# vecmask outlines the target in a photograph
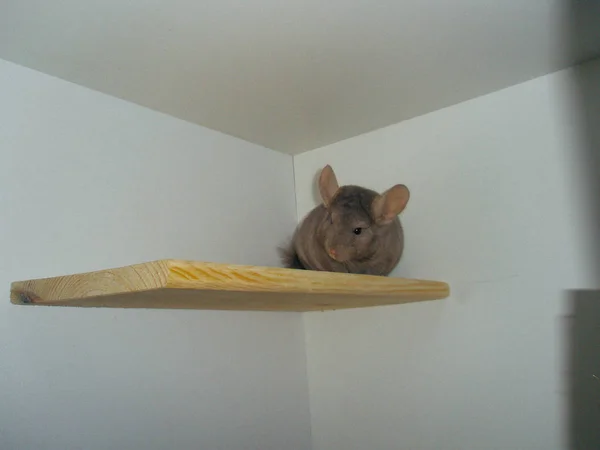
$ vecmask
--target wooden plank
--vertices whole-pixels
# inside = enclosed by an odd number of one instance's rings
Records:
[[[449,288],[446,283],[435,281],[309,271],[267,267],[232,265],[176,260],[162,260],[124,267],[86,273],[49,278],[14,282],[11,286],[11,303],[28,305],[129,308],[230,310],[277,311],[312,311],[366,307],[414,302],[446,298],[449,294]]]

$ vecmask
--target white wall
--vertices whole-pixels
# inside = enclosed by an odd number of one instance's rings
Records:
[[[0,306],[0,450],[141,449],[308,449],[311,444],[302,317],[297,314],[19,307],[9,304],[9,283],[16,280],[98,269],[167,257],[251,264],[277,264],[276,243],[284,239],[296,223],[292,158],[5,62],[0,62],[0,285],[5,290]]]
[[[295,166],[298,212],[300,218],[314,206],[314,176],[326,164],[332,164],[342,184],[361,184],[381,191],[399,181],[411,189],[411,201],[402,216],[407,240],[405,255],[394,275],[445,280],[452,286],[449,300],[369,309],[305,314],[305,320],[314,450],[458,449],[462,450],[557,449],[564,445],[566,391],[561,371],[565,368],[561,329],[569,288],[589,286],[593,279],[585,189],[578,111],[572,92],[572,71],[554,74],[295,157]]]

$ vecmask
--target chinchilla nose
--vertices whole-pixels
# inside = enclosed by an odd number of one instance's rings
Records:
[[[335,249],[331,248],[329,249],[328,250],[328,254],[333,258],[335,258],[336,254],[336,253]]]

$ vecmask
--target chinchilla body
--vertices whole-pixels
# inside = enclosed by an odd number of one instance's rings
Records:
[[[323,202],[308,213],[297,228],[289,245],[282,252],[282,260],[286,268],[387,276],[397,265],[402,255],[404,247],[404,234],[398,215],[405,207],[409,197],[408,189],[403,185],[397,185],[382,194],[363,187],[350,185],[339,187],[332,169],[328,165],[323,169],[319,182],[319,188]]]

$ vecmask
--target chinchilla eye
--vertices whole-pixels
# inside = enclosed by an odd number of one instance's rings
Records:
[[[356,235],[360,235],[362,231],[362,228],[355,228],[353,231],[354,234]]]

